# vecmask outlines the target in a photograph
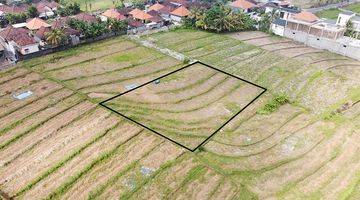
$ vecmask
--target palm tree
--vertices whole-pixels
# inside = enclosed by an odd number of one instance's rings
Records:
[[[52,31],[48,32],[45,34],[46,40],[47,43],[53,46],[59,46],[65,44],[66,40],[66,36],[63,31],[64,30],[58,29],[53,29]]]

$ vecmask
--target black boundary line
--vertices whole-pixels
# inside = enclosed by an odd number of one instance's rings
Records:
[[[121,116],[148,130],[184,148],[192,152],[194,152],[200,147],[206,143],[218,132],[225,126],[242,112],[249,106],[253,103],[261,96],[267,91],[267,89],[261,86],[241,78],[234,75],[228,73],[224,71],[211,66],[199,61],[196,61],[192,63],[176,70],[154,79],[134,88],[119,94],[115,96],[105,100],[99,103],[100,105]],[[180,143],[144,125],[134,120],[115,110],[105,105],[105,103],[123,95],[149,84],[152,83],[157,80],[165,77],[192,66],[196,64],[200,64],[204,66],[220,72],[237,79],[252,85],[259,88],[263,89],[263,91],[258,95],[238,112],[228,120],[209,136],[206,139],[193,149],[191,149]]]

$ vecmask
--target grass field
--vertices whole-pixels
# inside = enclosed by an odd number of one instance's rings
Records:
[[[65,1],[72,2],[76,2],[80,4],[82,10],[86,11],[86,8],[88,8],[88,11],[93,10],[91,11],[98,10],[103,10],[112,7],[114,7],[114,2],[115,4],[116,5],[119,0],[67,0]],[[90,9],[90,5],[91,3],[91,7]],[[87,6],[89,7],[86,7]]]
[[[337,8],[334,8],[330,9],[318,12],[319,13],[316,13],[317,16],[321,18],[333,19],[337,19],[339,14],[342,13],[340,12],[342,11]]]
[[[99,102],[126,91],[129,85],[140,85],[184,66],[183,62],[141,45],[124,37],[107,40],[19,63],[16,67],[0,72],[0,190],[2,195],[19,199],[255,199],[273,198],[278,199],[359,199],[360,177],[360,132],[360,111],[359,62],[342,56],[304,46],[282,38],[269,36],[260,32],[248,32],[220,35],[199,31],[178,29],[174,31],[158,33],[140,38],[162,47],[171,49],[267,88],[267,92],[216,134],[212,139],[196,152],[190,152],[100,106]],[[160,97],[146,91],[140,97],[118,103],[119,108],[166,130],[187,130],[215,124],[210,117],[222,116],[224,109],[236,112],[240,103],[258,93],[251,88],[207,71],[194,71],[185,72],[160,81],[165,86],[157,89],[153,83],[149,89],[161,93]],[[202,108],[223,108],[219,111],[199,113],[201,117],[187,123],[170,120],[172,112],[146,109],[155,104],[150,100],[175,103],[178,99],[190,101],[192,104],[180,103],[166,108],[189,118],[187,110]],[[23,100],[15,100],[12,95],[29,90],[34,94]],[[186,73],[195,74],[190,80]],[[142,109],[132,109],[136,105]]]
[[[336,8],[333,8],[326,10],[316,13],[317,16],[321,18],[333,19],[337,19],[338,18],[338,14],[342,12],[340,9]],[[343,9],[351,11],[355,13],[360,14],[360,3],[355,3],[348,6],[341,8]]]

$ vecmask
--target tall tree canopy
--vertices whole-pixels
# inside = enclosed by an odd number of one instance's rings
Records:
[[[223,32],[236,31],[249,30],[253,28],[255,23],[249,16],[244,13],[240,12],[234,12],[229,8],[222,5],[217,5],[208,10],[200,9],[196,8],[196,9],[191,10],[191,14],[184,22],[185,26],[190,27],[194,27],[210,31],[217,32]]]

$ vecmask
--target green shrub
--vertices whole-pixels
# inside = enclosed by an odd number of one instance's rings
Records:
[[[278,95],[277,95],[271,100],[263,107],[259,110],[257,112],[258,114],[262,114],[267,115],[279,109],[280,106],[290,102],[289,99],[289,97],[285,94],[280,94]]]

